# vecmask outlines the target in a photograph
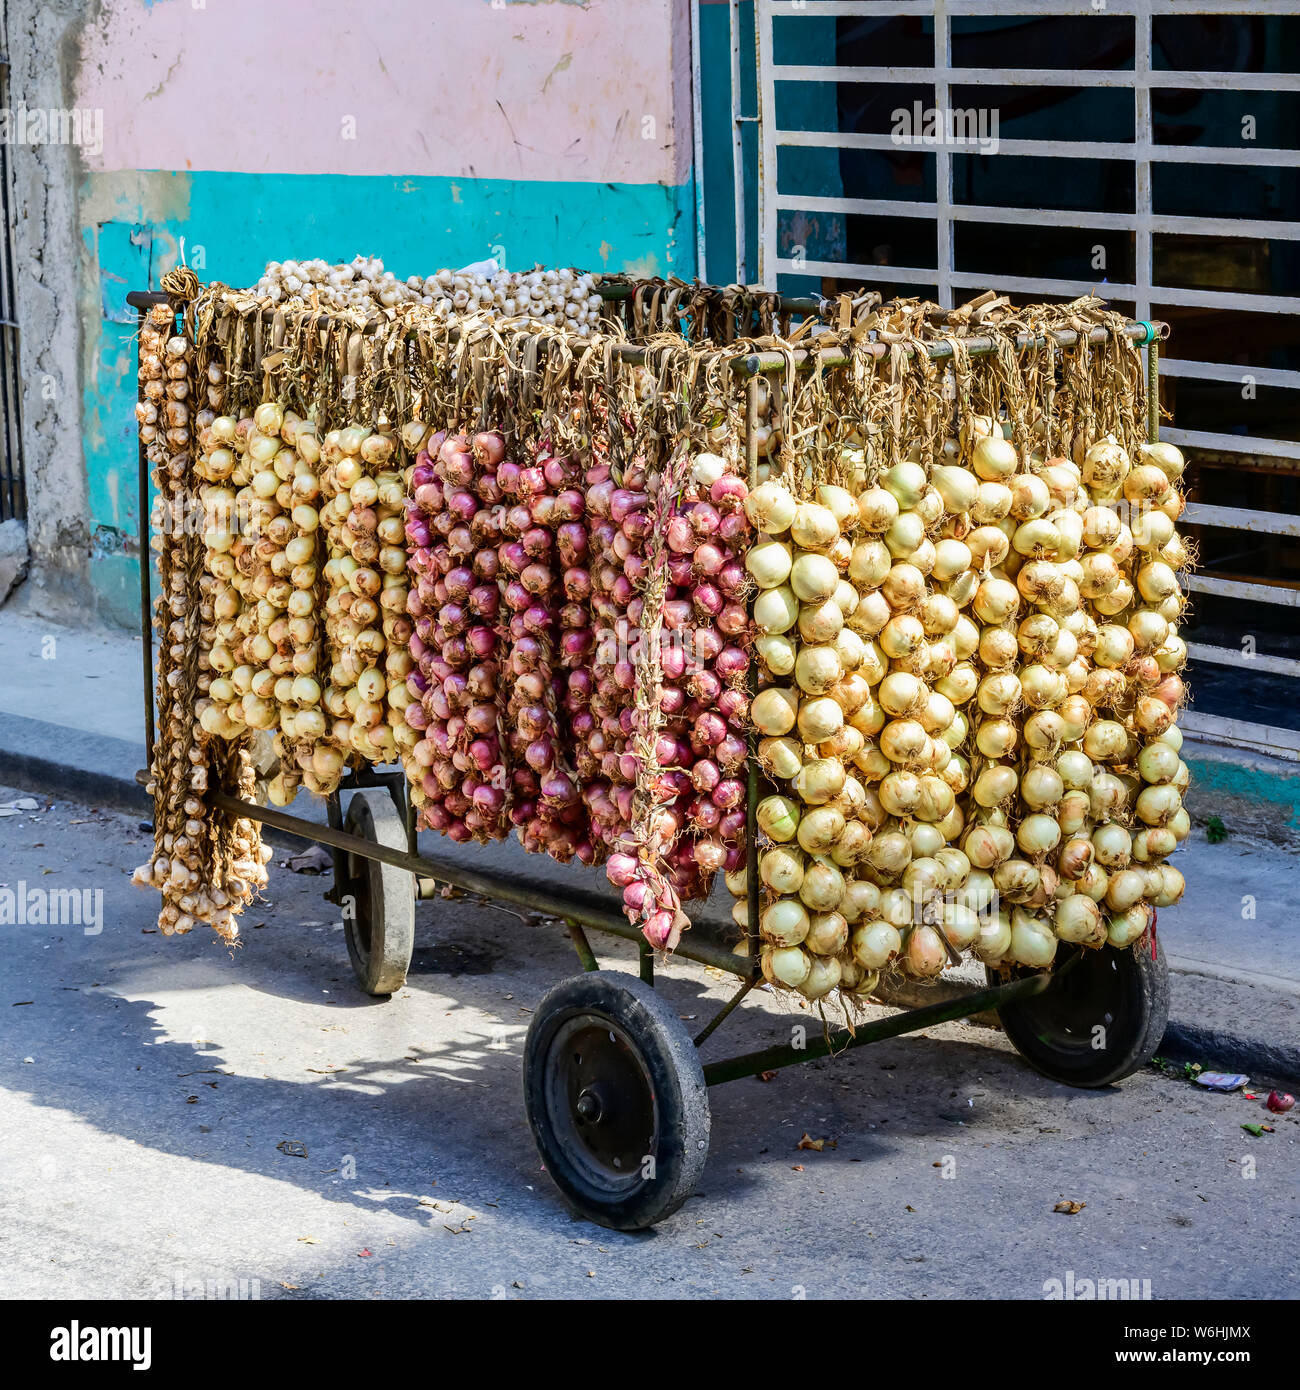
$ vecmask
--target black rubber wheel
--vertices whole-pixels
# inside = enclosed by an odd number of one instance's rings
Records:
[[[348,852],[341,854],[342,872],[336,884],[336,898],[344,910],[344,929],[349,957],[358,983],[367,994],[389,996],[404,985],[411,961],[414,939],[415,879],[411,872]],[[347,806],[344,829],[383,846],[404,851],[407,847],[406,828],[389,794],[380,788],[355,792]]]
[[[711,1120],[707,1089],[696,1048],[672,1007],[637,977],[602,970],[569,978],[547,994],[534,1015],[525,1042],[523,1081],[528,1118],[547,1171],[569,1203],[582,1216],[602,1226],[625,1231],[648,1228],[675,1212],[694,1190],[706,1163]]]
[[[1146,937],[1127,948],[1091,948],[1060,943],[1054,967],[1055,975],[1072,955],[1080,957],[1042,994],[1006,1003],[997,1012],[1009,1039],[1031,1067],[1053,1080],[1081,1088],[1099,1088],[1118,1082],[1142,1068],[1158,1050],[1168,1017],[1168,973],[1162,947],[1158,947],[1153,960],[1150,940]],[[985,967],[990,985],[1006,981],[1006,971]],[[1009,970],[1013,979],[1039,972],[1013,965]]]

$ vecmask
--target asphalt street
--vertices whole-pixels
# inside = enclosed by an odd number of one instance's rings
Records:
[[[698,1194],[655,1232],[622,1236],[573,1218],[543,1170],[523,1115],[519,1060],[529,1017],[548,987],[579,969],[561,926],[462,901],[433,901],[417,908],[417,951],[408,986],[386,1003],[367,999],[353,984],[336,909],[321,897],[329,879],[288,871],[278,849],[267,899],[246,913],[243,944],[232,952],[206,932],[169,940],[153,931],[157,898],[128,883],[150,840],[128,816],[39,798],[37,809],[0,817],[0,886],[102,890],[102,912],[87,926],[8,923],[0,1011],[0,1294],[9,1297],[162,1297],[224,1290],[262,1298],[450,1296],[492,1298],[1043,1298],[1059,1281],[1126,1280],[1155,1298],[1290,1296],[1297,1280],[1297,1112],[1275,1117],[1242,1094],[1218,1095],[1151,1068],[1106,1092],[1073,1091],[1032,1073],[999,1031],[961,1022],[714,1089],[711,1154]],[[789,1040],[793,1025],[820,1026],[814,1014],[757,990],[705,1046],[706,1059]],[[680,961],[658,977],[688,1028],[698,1028],[729,994],[730,980]],[[607,968],[635,970],[631,947],[599,943]],[[0,788],[0,803],[29,794]]]

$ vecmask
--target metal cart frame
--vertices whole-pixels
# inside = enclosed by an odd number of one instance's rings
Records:
[[[757,759],[749,757],[746,806],[748,917],[744,955],[694,932],[685,934],[673,955],[737,976],[740,986],[693,1038],[654,993],[655,955],[637,928],[599,894],[520,885],[418,851],[415,817],[402,770],[349,770],[327,801],[327,826],[217,791],[208,796],[213,806],[331,849],[335,870],[332,901],[353,890],[357,911],[345,924],[352,963],[363,989],[388,995],[404,981],[411,956],[413,923],[387,940],[386,924],[447,887],[565,922],[584,972],[549,993],[536,1011],[525,1048],[525,1086],[530,1122],[548,1170],[572,1206],[591,1220],[620,1229],[641,1229],[666,1217],[691,1194],[708,1152],[707,1088],[997,1009],[1016,1048],[1042,1073],[1076,1086],[1108,1085],[1146,1064],[1159,1042],[1166,1016],[1167,986],[1163,953],[1147,936],[1126,950],[1061,947],[1053,971],[987,970],[986,988],[848,1028],[826,1028],[799,1047],[792,1044],[702,1063],[696,1053],[763,978],[760,967],[757,811],[761,791]],[[149,470],[142,443],[139,466],[140,596],[146,751],[152,757],[154,722]],[[772,352],[737,352],[730,369],[747,378],[748,470],[755,477],[760,376],[787,370],[787,356]],[[1148,355],[1148,439],[1158,439],[1158,360],[1166,325],[1135,321],[1126,331]],[[588,930],[638,943],[639,977],[601,971]],[[812,346],[795,352],[796,367],[846,365],[842,351]],[[1111,1026],[1107,1042],[1080,1066],[1080,1033],[1102,1018]],[[172,302],[166,293],[133,291],[126,298],[143,320],[153,306]],[[782,302],[784,310],[825,314],[836,302],[797,297]],[[963,343],[972,356],[994,351],[992,339],[968,337]],[[619,350],[626,362],[644,361],[644,350],[630,344]],[[361,864],[399,871],[396,877],[359,873]],[[1019,347],[1045,346],[1046,338],[1020,335]],[[1061,347],[1077,341],[1068,329],[1051,335]],[[950,345],[933,344],[931,358],[951,357]],[[612,284],[608,298],[625,298],[629,287]],[[1089,340],[1103,342],[1107,331],[1098,327]],[[354,793],[345,814],[341,793]]]

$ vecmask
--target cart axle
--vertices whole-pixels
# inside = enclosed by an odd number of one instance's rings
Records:
[[[823,1034],[809,1038],[803,1047],[779,1046],[718,1061],[704,1065],[705,1084],[713,1086],[921,1030],[927,1027],[968,1017],[1010,999],[1040,994],[1049,987],[1053,979],[1051,975],[1042,974],[973,992],[959,999],[922,1007],[848,1029],[826,1030]]]

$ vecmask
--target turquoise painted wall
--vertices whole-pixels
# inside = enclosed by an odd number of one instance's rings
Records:
[[[137,448],[134,430],[136,314],[124,302],[129,289],[158,288],[160,276],[180,261],[180,244],[202,280],[242,286],[254,283],[268,260],[293,256],[345,261],[360,253],[378,256],[400,277],[497,256],[510,269],[563,265],[598,271],[694,277],[693,186],[358,176],[143,172],[91,174],[80,189],[85,260],[83,373],[84,441],[94,544],[90,570],[102,618],[126,626],[138,625]]]

